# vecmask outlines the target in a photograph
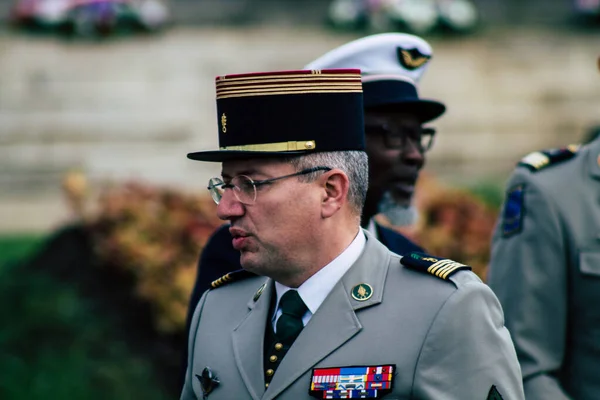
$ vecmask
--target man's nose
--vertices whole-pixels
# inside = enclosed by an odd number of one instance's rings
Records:
[[[225,220],[231,220],[239,217],[243,215],[245,211],[244,206],[236,197],[233,192],[233,190],[225,190],[217,206],[217,215],[220,219]]]
[[[408,139],[404,144],[403,149],[401,153],[401,159],[407,164],[414,165],[420,168],[424,165],[425,159],[424,151],[421,148],[419,143],[413,140]]]

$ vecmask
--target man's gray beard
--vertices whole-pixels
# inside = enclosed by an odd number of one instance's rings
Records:
[[[385,192],[378,206],[378,212],[384,215],[393,226],[402,226],[413,225],[418,220],[418,211],[412,204],[407,206],[398,204],[393,198],[390,192]]]

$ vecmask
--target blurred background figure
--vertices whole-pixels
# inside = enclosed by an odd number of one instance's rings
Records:
[[[61,33],[73,37],[87,38],[94,37],[106,37],[117,34],[141,32],[155,32],[166,26],[169,21],[169,10],[165,0],[16,0],[11,10],[11,24],[16,27],[40,32]]]
[[[600,0],[572,0],[574,9],[577,17],[585,23],[597,25],[600,21]]]
[[[520,161],[508,184],[503,210],[493,235],[492,257],[487,281],[497,295],[503,307],[507,327],[511,332],[522,369],[526,398],[534,400],[551,399],[567,399],[588,400],[597,399],[600,392],[600,383],[597,378],[600,370],[600,309],[594,305],[600,301],[600,240],[598,228],[600,219],[600,184],[600,137],[593,135],[590,142],[582,146],[573,146],[531,153]]]
[[[164,399],[177,397],[188,304],[195,280],[199,254],[222,221],[215,218],[214,204],[206,192],[206,180],[221,173],[216,166],[198,167],[184,158],[189,149],[214,146],[214,76],[238,72],[296,69],[342,45],[378,32],[375,26],[352,30],[333,28],[328,19],[331,2],[318,0],[171,0],[135,8],[160,27],[158,35],[122,33],[111,24],[120,6],[83,9],[106,12],[106,31],[84,23],[84,41],[56,28],[66,4],[89,5],[93,2],[25,1],[0,1],[0,317],[7,322],[0,336],[0,399],[127,398]],[[375,223],[399,232],[429,252],[468,263],[485,280],[493,228],[504,196],[504,186],[517,161],[531,151],[581,142],[591,127],[600,126],[598,80],[591,68],[598,50],[597,25],[584,25],[576,16],[575,1],[471,0],[477,10],[476,28],[459,35],[438,26],[422,36],[436,51],[424,78],[418,84],[419,98],[444,100],[449,109],[425,128],[436,128],[434,147],[427,153],[406,216],[417,219],[409,229],[376,210]],[[54,27],[33,35],[13,25],[13,15],[26,16],[27,4],[43,4],[46,23]],[[404,34],[410,30],[400,23],[392,29]]]
[[[454,32],[466,33],[474,29],[479,21],[478,12],[474,3],[470,0],[333,0],[329,8],[328,19],[334,28],[357,29],[368,27],[377,31],[403,30],[417,34],[427,34],[437,28],[444,28]]]

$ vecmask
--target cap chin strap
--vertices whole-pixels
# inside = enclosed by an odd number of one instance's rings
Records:
[[[273,143],[255,144],[231,146],[220,147],[220,150],[238,151],[273,152],[304,151],[302,150],[315,150],[316,146],[315,140],[310,140],[306,141],[293,141]]]

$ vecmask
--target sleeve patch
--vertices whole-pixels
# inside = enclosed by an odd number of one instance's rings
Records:
[[[544,150],[531,153],[524,157],[518,164],[518,166],[527,167],[531,172],[536,172],[548,166],[556,164],[573,158],[577,153],[580,147],[579,145],[570,145],[566,147],[554,149]]]
[[[503,398],[500,393],[497,389],[495,385],[491,385],[493,386],[491,387],[487,397],[487,400],[503,400]]]
[[[508,190],[502,213],[502,233],[505,238],[509,237],[522,231],[523,226],[524,208],[525,185],[521,184],[511,188]]]
[[[436,276],[439,278],[446,280],[455,273],[460,270],[471,270],[471,267],[452,260],[435,257],[423,253],[411,252],[400,259],[401,264],[408,268],[422,272],[426,272]]]

